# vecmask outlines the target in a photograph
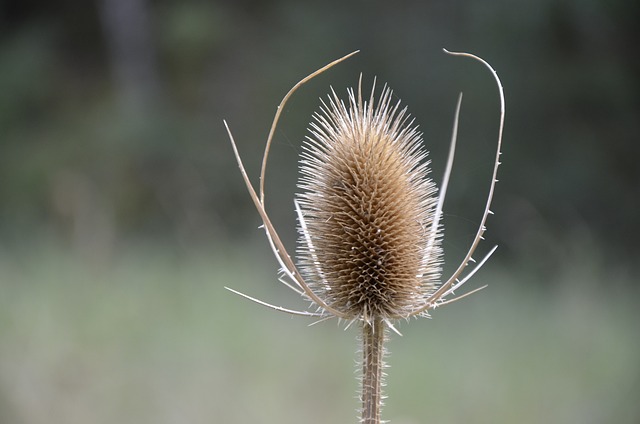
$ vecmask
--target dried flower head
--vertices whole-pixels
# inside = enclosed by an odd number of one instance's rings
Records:
[[[439,236],[429,242],[437,201],[435,184],[428,176],[429,171],[421,136],[411,121],[406,109],[391,103],[392,91],[385,86],[376,105],[374,97],[375,83],[369,101],[363,101],[361,83],[357,95],[350,89],[347,105],[333,93],[314,117],[301,159],[299,188],[304,191],[298,195],[300,214],[299,262],[304,279],[316,293],[321,293],[325,302],[340,312],[348,319],[379,316],[388,319],[406,318],[416,309],[423,305],[433,291],[440,273],[441,252]]]
[[[269,304],[230,289],[241,296],[274,309],[298,315],[318,317],[322,320],[335,317],[362,324],[362,398],[361,423],[376,424],[380,422],[381,395],[385,331],[387,327],[395,331],[393,320],[427,315],[429,310],[469,295],[482,287],[455,298],[450,298],[485,262],[494,251],[495,246],[466,276],[462,276],[486,229],[485,225],[493,196],[500,154],[504,116],[504,98],[500,82],[495,72],[484,60],[466,53],[449,53],[476,59],[490,70],[499,88],[501,111],[498,144],[487,202],[477,233],[467,254],[452,276],[440,284],[442,254],[440,220],[455,151],[458,119],[462,96],[458,99],[449,154],[444,176],[439,192],[431,179],[421,136],[406,110],[392,100],[392,91],[385,86],[375,101],[375,83],[368,100],[363,100],[361,79],[356,93],[349,89],[346,103],[334,91],[314,116],[300,162],[299,193],[294,201],[298,217],[298,269],[282,243],[265,210],[264,185],[268,155],[280,114],[289,97],[304,83],[357,52],[354,52],[309,75],[293,87],[280,103],[267,140],[260,178],[259,196],[254,189],[246,173],[230,130],[225,123],[242,176],[262,220],[268,240],[281,268],[283,282],[317,307],[317,312],[291,310]]]

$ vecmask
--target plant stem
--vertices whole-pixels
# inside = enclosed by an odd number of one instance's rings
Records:
[[[385,325],[383,320],[379,318],[375,318],[370,322],[363,322],[363,328],[362,341],[363,345],[362,349],[363,355],[362,385],[361,390],[362,409],[361,422],[365,424],[379,424],[381,419],[382,393],[384,342]]]

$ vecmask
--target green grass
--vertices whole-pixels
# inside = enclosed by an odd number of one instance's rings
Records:
[[[275,264],[251,250],[242,258],[238,251],[206,250],[180,257],[160,248],[124,248],[111,260],[97,264],[71,251],[49,246],[30,251],[0,253],[0,422],[8,424],[207,423],[356,423],[355,331],[345,331],[333,321],[307,328],[310,321],[273,312],[224,291],[225,284],[283,306],[304,308],[304,304],[275,281]],[[435,311],[432,319],[400,324],[404,337],[391,336],[387,392],[389,396],[382,416],[396,424],[427,423],[637,423],[640,419],[640,344],[638,294],[626,281],[596,281],[607,274],[569,269],[544,289],[533,287],[514,272],[489,265],[476,278],[471,287],[489,282],[489,288],[470,298]]]

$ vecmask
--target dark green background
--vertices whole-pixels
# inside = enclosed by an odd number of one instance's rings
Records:
[[[447,212],[452,226],[459,219],[477,222],[478,204],[486,192],[497,119],[497,101],[491,78],[476,64],[442,55],[441,48],[474,52],[491,62],[503,79],[507,100],[504,160],[490,234],[503,248],[502,258],[544,260],[544,267],[556,265],[555,249],[577,236],[587,238],[604,254],[628,260],[639,252],[634,235],[640,233],[640,185],[638,129],[639,67],[636,21],[639,7],[632,1],[453,2],[289,1],[268,2],[138,1],[124,4],[140,4],[141,18],[127,10],[128,21],[109,18],[107,2],[65,1],[56,3],[34,1],[5,1],[0,11],[0,135],[0,229],[7,242],[40,236],[42,231],[69,238],[78,220],[98,220],[113,241],[134,236],[159,237],[169,242],[218,241],[254,236],[255,214],[243,190],[221,122],[228,119],[253,178],[273,113],[282,96],[300,78],[341,55],[360,48],[361,54],[300,90],[286,109],[277,135],[270,176],[270,205],[277,222],[283,216],[283,232],[290,231],[297,156],[310,116],[332,84],[340,94],[355,84],[361,71],[368,87],[374,77],[389,84],[420,124],[439,181],[457,91],[465,91],[460,150]]]

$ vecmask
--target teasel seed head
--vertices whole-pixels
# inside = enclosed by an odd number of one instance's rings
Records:
[[[448,158],[438,198],[434,184],[428,177],[429,171],[420,133],[399,102],[392,104],[392,91],[385,86],[376,104],[374,99],[375,83],[368,101],[363,101],[360,78],[357,97],[352,89],[345,104],[333,91],[314,118],[302,154],[299,187],[301,191],[294,202],[298,216],[300,238],[298,248],[300,267],[294,264],[266,211],[264,185],[267,161],[274,134],[284,106],[299,87],[333,66],[354,55],[356,51],[330,63],[299,81],[284,97],[277,109],[265,147],[258,191],[254,188],[245,169],[229,126],[225,125],[242,177],[261,219],[271,248],[281,267],[282,282],[314,304],[318,312],[292,310],[268,303],[228,288],[232,292],[264,306],[290,314],[320,318],[319,322],[333,317],[361,323],[362,332],[361,423],[379,424],[383,395],[384,344],[387,328],[396,331],[391,320],[428,314],[428,310],[457,301],[485,287],[481,287],[453,298],[448,298],[477,272],[495,251],[495,247],[469,271],[465,272],[486,230],[500,160],[505,111],[504,91],[496,72],[486,61],[472,54],[446,51],[449,55],[473,58],[488,68],[496,81],[500,99],[500,120],[495,160],[485,207],[477,232],[468,251],[452,275],[440,285],[442,248],[440,220],[454,158],[462,93],[458,97]]]
[[[377,102],[374,97],[375,81],[369,100],[363,100],[360,80],[357,94],[348,89],[348,101],[341,101],[334,91],[313,118],[301,157],[298,202],[300,210],[298,256],[302,275],[317,296],[348,319],[362,319],[367,322],[372,318],[390,319],[407,318],[424,304],[437,287],[441,271],[442,253],[439,235],[430,238],[437,201],[437,188],[429,176],[429,168],[421,134],[405,109],[400,107],[400,102],[392,102],[393,92],[385,85]]]

